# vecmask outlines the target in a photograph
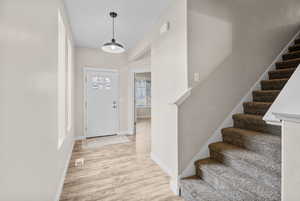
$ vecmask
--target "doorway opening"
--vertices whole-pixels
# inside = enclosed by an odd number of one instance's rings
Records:
[[[151,135],[150,137],[151,129],[151,73],[149,72],[143,72],[141,73],[135,73],[134,76],[134,119],[136,139],[136,148],[139,149],[138,153],[150,153],[151,149]]]

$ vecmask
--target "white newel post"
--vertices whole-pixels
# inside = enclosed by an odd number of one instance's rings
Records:
[[[282,120],[282,201],[299,201],[300,199],[300,155],[300,115],[282,114],[276,113],[276,117]]]

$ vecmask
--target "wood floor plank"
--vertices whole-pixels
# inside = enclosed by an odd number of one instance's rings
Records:
[[[150,159],[150,144],[149,146],[150,125],[149,121],[142,121],[137,126],[137,133],[136,137],[129,137],[130,141],[129,143],[109,145],[98,148],[86,148],[83,143],[90,143],[77,141],[74,148],[60,201],[183,201],[181,198],[173,194],[170,189],[169,180],[168,176]],[[75,167],[75,160],[79,158],[85,158],[85,165],[81,168]]]

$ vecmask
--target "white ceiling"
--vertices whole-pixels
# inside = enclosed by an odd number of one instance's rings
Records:
[[[75,40],[76,46],[79,47],[100,48],[105,43],[111,40],[112,36],[112,23],[108,13],[111,11],[116,11],[119,15],[116,21],[116,40],[124,45],[127,50],[135,46],[138,41],[142,39],[145,35],[157,21],[164,11],[169,5],[172,0],[65,0],[65,4],[70,20]]]

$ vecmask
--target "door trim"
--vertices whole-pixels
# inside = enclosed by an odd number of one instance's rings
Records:
[[[115,69],[102,68],[88,67],[84,67],[83,70],[83,110],[83,127],[84,139],[88,138],[87,137],[87,87],[87,73],[88,71],[105,72],[111,72],[118,73],[118,76],[117,74],[119,84],[118,89],[118,99],[117,116],[118,116],[117,121],[117,132],[119,135],[120,131],[120,77],[119,70]]]
[[[142,68],[140,69],[131,69],[129,73],[129,95],[128,93],[129,99],[129,107],[128,111],[129,115],[128,114],[129,118],[128,120],[129,128],[129,133],[133,135],[134,134],[135,120],[135,104],[134,106],[135,98],[135,74],[138,73],[151,73],[151,70],[146,68]]]

